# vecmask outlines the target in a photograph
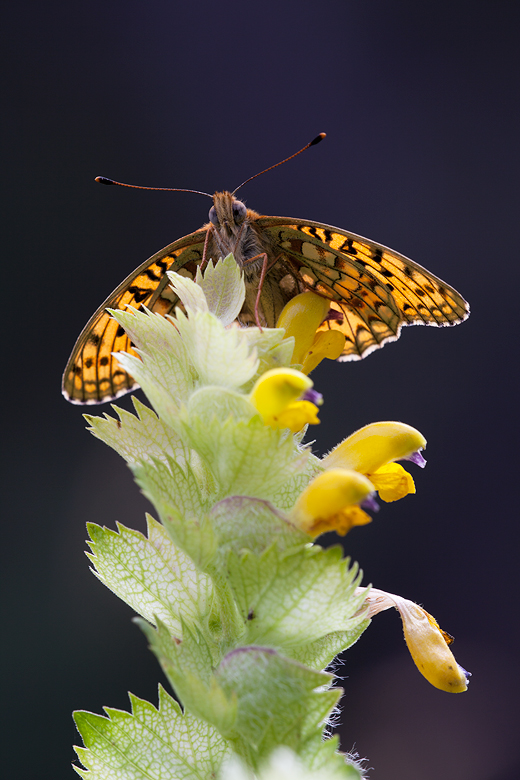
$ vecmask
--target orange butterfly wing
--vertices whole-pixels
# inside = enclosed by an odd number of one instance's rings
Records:
[[[206,229],[201,229],[167,246],[141,265],[120,284],[104,302],[90,319],[78,338],[65,369],[62,386],[64,395],[69,401],[80,404],[99,403],[119,396],[138,386],[130,375],[119,367],[112,353],[124,351],[134,354],[130,340],[118,323],[106,312],[107,308],[126,310],[129,305],[139,309],[142,305],[161,314],[168,314],[178,300],[168,286],[167,270],[177,271],[186,266],[195,268],[202,258]]]
[[[290,218],[257,216],[253,211],[251,218],[256,230],[270,243],[274,256],[282,257],[307,288],[331,299],[331,308],[339,312],[339,319],[328,319],[319,329],[337,329],[344,333],[347,342],[340,360],[358,360],[386,343],[398,339],[402,325],[421,324],[442,326],[458,324],[469,316],[469,306],[457,291],[408,258],[384,246],[352,233],[320,223]],[[81,404],[98,403],[115,398],[138,386],[132,377],[119,366],[112,353],[123,351],[135,354],[129,338],[123,330],[106,312],[106,308],[121,309],[145,306],[157,313],[168,315],[179,301],[168,285],[165,271],[183,269],[193,277],[197,266],[201,262],[207,226],[165,247],[144,263],[125,279],[98,309],[80,334],[67,365],[63,378],[63,393],[70,401]],[[276,277],[269,274],[264,283],[267,294],[269,285],[277,284]]]
[[[372,351],[399,337],[402,326],[416,324],[443,326],[455,325],[469,317],[469,305],[456,290],[410,259],[384,246],[350,232],[320,223],[281,217],[260,217],[256,224],[268,234],[298,272],[307,287],[332,300],[331,307],[341,313],[342,319],[327,320],[320,329],[337,329],[343,332],[346,338],[345,350],[339,360],[356,360],[366,356]]]

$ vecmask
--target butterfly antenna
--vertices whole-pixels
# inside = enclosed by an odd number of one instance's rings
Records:
[[[150,187],[123,183],[101,176],[95,178],[95,182],[107,185],[115,185],[125,187],[149,190],[166,191],[175,191],[190,192],[203,195],[211,198],[214,197],[207,193],[190,189],[157,187]]]
[[[281,161],[250,177],[240,184],[231,194],[233,195],[242,187],[247,183],[261,175],[283,164],[292,159],[306,150],[311,147],[319,143],[326,137],[326,133],[322,132],[304,147],[295,153]]]

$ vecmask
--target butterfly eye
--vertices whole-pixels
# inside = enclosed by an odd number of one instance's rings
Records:
[[[214,206],[212,206],[209,211],[209,218],[210,222],[215,226],[218,227],[219,223],[216,210]]]
[[[234,219],[237,224],[243,222],[247,214],[247,210],[245,204],[240,201],[235,200],[232,207]]]

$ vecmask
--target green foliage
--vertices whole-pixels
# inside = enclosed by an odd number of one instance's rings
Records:
[[[75,767],[77,773],[89,780],[149,780],[153,777],[157,780],[206,780],[217,775],[223,760],[229,753],[229,746],[212,725],[187,712],[183,713],[173,698],[160,687],[158,711],[149,703],[130,694],[132,713],[106,708],[107,717],[81,711],[75,713],[75,721],[86,748],[75,748],[79,758],[88,771]]]
[[[361,578],[357,566],[342,558],[340,548],[322,549],[292,523],[289,510],[321,465],[297,436],[267,426],[248,396],[254,382],[267,368],[289,366],[294,343],[279,329],[238,328],[232,325],[244,301],[244,283],[233,258],[227,258],[197,277],[197,284],[175,273],[169,277],[184,306],[173,319],[134,311],[112,313],[134,342],[139,356],[117,355],[118,360],[143,388],[154,410],[134,399],[135,415],[114,407],[118,418],[87,416],[91,432],[125,458],[145,496],[153,503],[160,522],[148,516],[148,536],[119,525],[117,532],[89,523],[91,559],[96,576],[141,616],[137,620],[182,706],[161,689],[159,709],[131,695],[132,713],[106,709],[107,717],[78,711],[75,718],[86,747],[77,749],[84,768],[75,771],[90,780],[234,778],[361,778],[352,759],[339,753],[336,739],[324,740],[324,731],[342,692],[323,669],[364,630],[363,595],[355,594]]]
[[[171,635],[177,637],[182,635],[181,625],[182,621],[194,624],[202,624],[210,612],[214,597],[214,589],[210,578],[196,567],[192,559],[179,548],[175,547],[164,527],[148,516],[148,537],[118,524],[118,533],[89,523],[88,528],[91,539],[92,554],[87,555],[95,566],[95,572],[101,581],[144,618],[153,624],[158,618],[166,625]]]

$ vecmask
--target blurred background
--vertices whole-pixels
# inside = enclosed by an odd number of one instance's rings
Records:
[[[366,582],[422,603],[455,638],[456,659],[474,674],[467,694],[453,696],[434,689],[418,674],[404,644],[398,614],[382,613],[344,659],[342,745],[367,757],[373,780],[514,780],[520,776],[518,639],[518,514],[513,491],[517,476],[517,403],[519,107],[518,4],[505,2],[437,3],[330,0],[266,0],[256,3],[113,0],[18,2],[9,6],[4,23],[3,169],[3,381],[3,626],[2,768],[8,778],[72,779],[73,709],[128,708],[127,689],[156,703],[161,672],[127,608],[89,573],[84,544],[86,521],[143,529],[146,505],[119,457],[84,431],[81,408],[68,404],[60,394],[60,376],[75,340],[89,316],[130,271],[163,246],[201,226],[207,219],[208,199],[185,193],[156,193],[97,187],[93,178],[99,174],[138,184],[213,190],[234,188],[240,181],[297,150],[319,132],[327,132],[327,142],[245,187],[240,196],[263,214],[296,216],[340,226],[398,249],[459,289],[472,305],[471,319],[454,329],[408,328],[399,340],[358,363],[324,365],[312,376],[325,398],[314,448],[320,455],[356,428],[376,420],[402,420],[420,429],[429,440],[426,471],[412,467],[418,494],[384,508],[369,527],[353,529],[344,548],[364,568]]]

